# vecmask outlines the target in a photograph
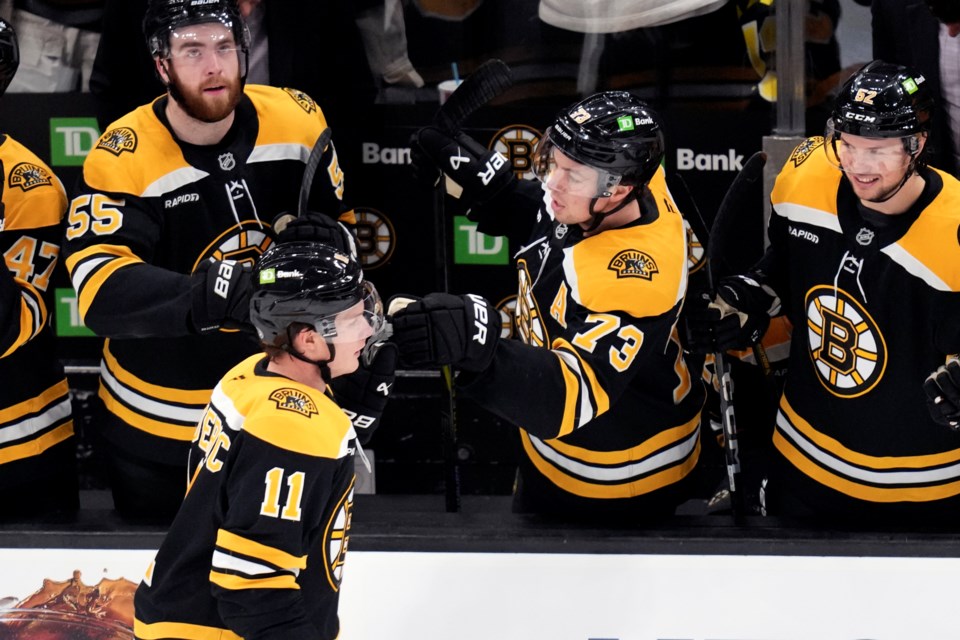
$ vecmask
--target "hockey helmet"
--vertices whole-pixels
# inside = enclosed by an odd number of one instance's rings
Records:
[[[558,150],[575,161],[598,171],[596,182],[582,187],[584,195],[597,198],[610,196],[617,185],[642,186],[650,180],[663,159],[665,148],[663,128],[658,115],[640,99],[625,91],[607,91],[592,95],[562,111],[540,141],[534,156],[534,166],[537,176],[546,184],[557,169],[553,151]]]
[[[250,318],[263,344],[280,346],[277,337],[287,338],[288,327],[295,322],[311,325],[329,343],[354,341],[380,335],[385,325],[383,305],[373,284],[364,280],[362,269],[356,259],[323,243],[298,241],[275,244],[262,255],[253,272],[253,287],[250,304]],[[359,303],[363,304],[362,313],[343,313],[354,308]]]
[[[19,48],[16,33],[12,25],[6,20],[0,19],[0,96],[2,96],[13,79],[17,71],[19,64]]]
[[[236,0],[150,0],[143,21],[143,30],[151,56],[164,58],[169,54],[171,33],[180,28],[191,25],[216,22],[221,24],[232,32],[236,43],[246,57],[250,43],[250,35],[237,6]]]

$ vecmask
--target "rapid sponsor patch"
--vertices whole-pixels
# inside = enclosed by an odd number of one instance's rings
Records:
[[[39,165],[27,162],[21,162],[13,167],[8,177],[8,182],[11,187],[18,187],[25,191],[27,191],[36,187],[51,184],[52,178],[49,172]]]

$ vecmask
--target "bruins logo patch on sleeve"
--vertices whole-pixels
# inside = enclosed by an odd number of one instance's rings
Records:
[[[11,187],[20,187],[24,192],[36,187],[51,184],[52,180],[50,173],[42,167],[32,163],[26,162],[21,162],[13,167],[9,175],[8,181]]]
[[[107,131],[101,136],[96,148],[108,151],[118,156],[125,151],[133,153],[136,150],[138,141],[136,133],[133,129],[126,127],[121,127]]]
[[[807,139],[795,148],[789,159],[796,167],[800,166],[812,153],[824,144],[824,139],[821,135]]]
[[[311,398],[301,391],[290,388],[283,388],[273,391],[269,397],[276,403],[278,409],[299,413],[309,418],[312,415],[318,414],[317,407]]]
[[[608,269],[615,271],[618,278],[624,278],[631,277],[652,280],[653,276],[660,271],[659,270],[654,260],[648,255],[643,252],[631,249],[627,249],[620,252],[612,259],[608,266]]]
[[[309,114],[314,112],[317,110],[317,106],[314,100],[309,95],[299,90],[291,88],[284,88],[283,90],[306,112]]]

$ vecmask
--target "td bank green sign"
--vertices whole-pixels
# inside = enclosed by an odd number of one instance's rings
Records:
[[[454,216],[454,264],[504,265],[509,264],[508,244],[506,238],[485,235],[477,231],[477,224],[471,221],[466,216]]]
[[[56,335],[60,337],[70,337],[95,336],[95,334],[83,324],[80,318],[76,293],[73,288],[56,288],[55,293],[55,319]]]
[[[51,166],[81,166],[87,154],[92,150],[100,136],[96,118],[88,117],[72,117],[68,118],[50,118]]]

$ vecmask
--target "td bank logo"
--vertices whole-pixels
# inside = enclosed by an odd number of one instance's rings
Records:
[[[477,231],[477,224],[470,221],[466,216],[454,216],[454,264],[470,264],[503,265],[509,264],[509,259],[507,243],[504,238],[485,235]]]
[[[91,117],[73,117],[69,118],[50,118],[51,166],[80,166],[89,152],[95,145],[100,136],[96,119]]]
[[[95,336],[94,332],[87,328],[80,319],[77,296],[73,288],[55,288],[55,319],[56,335],[60,337],[70,337]]]

